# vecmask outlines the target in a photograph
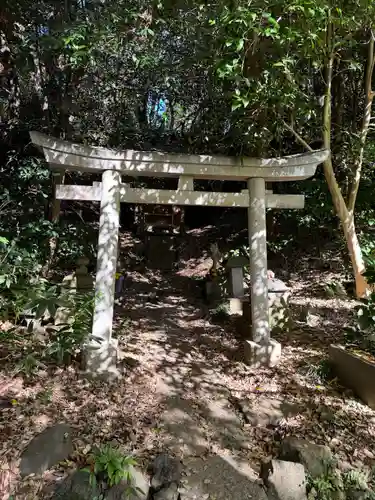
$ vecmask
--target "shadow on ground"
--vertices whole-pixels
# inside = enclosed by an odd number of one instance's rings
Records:
[[[124,369],[124,378],[114,385],[82,380],[75,368],[57,368],[50,374],[41,371],[27,383],[21,376],[10,381],[4,376],[4,395],[17,398],[18,403],[0,414],[1,431],[5,438],[3,457],[13,460],[16,450],[22,450],[33,435],[53,423],[64,421],[73,427],[75,449],[74,464],[83,464],[85,457],[81,451],[101,442],[115,442],[137,456],[141,464],[148,462],[150,455],[169,449],[186,462],[193,461],[192,469],[199,470],[198,460],[210,456],[219,457],[227,474],[240,483],[238,464],[247,464],[256,469],[264,458],[275,453],[283,436],[292,435],[330,446],[338,458],[361,468],[369,462],[365,452],[368,442],[375,437],[375,413],[334,384],[322,383],[315,368],[325,356],[328,343],[342,339],[344,325],[351,312],[346,301],[331,302],[309,296],[301,281],[292,303],[296,321],[294,330],[278,337],[283,346],[282,361],[276,368],[252,370],[241,361],[241,345],[230,322],[220,325],[211,322],[197,285],[190,272],[194,267],[194,260],[187,258],[183,269],[170,273],[146,270],[129,272],[126,278],[125,294],[118,299],[115,314],[115,329],[123,354],[120,362]],[[305,304],[306,294],[318,318],[316,325],[310,327],[297,320]],[[207,259],[200,257],[195,263],[201,270],[207,268]],[[204,494],[211,492],[208,482],[203,488]]]

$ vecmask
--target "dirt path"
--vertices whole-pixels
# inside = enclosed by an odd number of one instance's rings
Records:
[[[155,453],[170,450],[192,467],[191,477],[198,475],[208,489],[211,479],[198,474],[205,469],[199,461],[210,458],[213,472],[217,477],[246,477],[244,491],[252,491],[260,461],[276,453],[283,436],[292,435],[330,446],[342,463],[362,469],[371,466],[375,459],[375,413],[336,385],[321,381],[319,371],[329,343],[342,338],[342,328],[351,306],[349,302],[316,298],[313,288],[314,277],[300,276],[294,285],[292,308],[298,317],[300,307],[308,300],[315,306],[316,326],[298,324],[292,333],[278,337],[283,347],[281,363],[276,368],[252,370],[241,361],[239,343],[230,324],[218,325],[210,321],[199,294],[199,289],[188,276],[193,268],[200,273],[205,268],[205,262],[195,263],[191,268],[187,262],[183,268],[169,275],[150,270],[129,273],[126,280],[126,292],[116,307],[115,328],[123,354],[121,362],[125,372],[124,379],[113,385],[83,380],[76,367],[40,369],[34,378],[12,377],[4,369],[0,382],[0,396],[16,399],[17,404],[0,411],[0,461],[16,472],[18,457],[32,437],[54,423],[65,422],[72,427],[75,452],[71,460],[40,478],[33,478],[21,485],[28,494],[15,497],[25,499],[43,498],[40,493],[44,483],[53,482],[85,463],[85,456],[94,444],[111,442],[136,455],[141,464],[147,464]],[[12,482],[12,472],[7,477]]]
[[[256,467],[260,460],[274,452],[283,436],[290,434],[302,436],[318,443],[331,445],[335,453],[343,460],[356,465],[368,463],[373,451],[367,450],[369,436],[375,436],[375,413],[333,385],[322,386],[314,369],[325,354],[326,347],[334,338],[335,313],[326,305],[326,317],[322,315],[320,328],[308,328],[280,338],[283,345],[283,358],[281,364],[273,369],[252,370],[240,361],[239,344],[230,325],[223,326],[212,324],[207,320],[197,290],[188,286],[185,278],[177,274],[168,276],[150,272],[142,275],[135,273],[129,276],[127,297],[121,309],[121,314],[130,317],[122,343],[128,358],[123,361],[141,373],[147,370],[152,406],[159,408],[156,417],[158,432],[151,438],[152,448],[168,446],[180,456],[220,453],[229,454]],[[297,306],[300,301],[297,291],[295,299]],[[362,454],[360,441],[366,450]],[[338,309],[335,315],[343,317]]]

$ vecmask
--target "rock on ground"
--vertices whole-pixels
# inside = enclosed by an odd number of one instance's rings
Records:
[[[65,424],[58,424],[44,430],[44,431],[32,439],[21,455],[20,472],[21,476],[26,476],[30,474],[42,474],[47,470],[61,461],[67,458],[73,451],[71,436],[71,428]]]
[[[262,464],[261,471],[261,476],[267,488],[268,500],[306,500],[306,483],[305,470],[302,464],[278,460],[272,460],[269,462]]]
[[[90,485],[90,477],[89,473],[82,471],[76,471],[70,476],[63,480],[61,484],[58,485],[52,497],[52,500],[92,500],[100,497],[100,491],[98,487]]]
[[[177,483],[180,481],[182,470],[182,465],[180,461],[176,458],[172,457],[165,453],[156,456],[151,466],[150,470],[152,474],[151,485],[153,489],[157,490],[171,483]]]
[[[223,500],[267,500],[267,497],[262,487],[256,483],[256,473],[249,467],[239,463],[230,457],[225,455],[210,457],[206,459],[196,458],[192,458],[186,462],[186,477],[182,480],[183,488],[180,488],[181,500],[188,500],[195,499],[204,500],[208,499]]]
[[[127,496],[125,495],[130,485],[125,481],[118,484],[109,489],[105,496],[105,500],[122,500],[125,498],[128,500],[145,500],[149,498],[149,482],[145,475],[136,467],[131,466],[129,467],[132,479],[132,486],[134,491]]]
[[[325,474],[334,464],[333,456],[329,447],[322,445],[318,445],[304,440],[291,437],[289,437],[283,440],[278,459],[302,464],[310,475],[314,478]]]
[[[171,483],[171,484],[167,486],[160,489],[160,490],[153,494],[152,499],[153,500],[179,500],[180,496],[178,487],[177,483]]]

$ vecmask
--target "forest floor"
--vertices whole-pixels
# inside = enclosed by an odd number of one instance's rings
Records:
[[[202,275],[210,266],[210,258],[183,261],[178,271],[171,273],[149,270],[129,272],[126,281],[126,294],[117,301],[115,328],[120,342],[123,379],[113,385],[83,380],[75,366],[46,373],[43,369],[30,381],[21,376],[11,377],[3,368],[0,383],[0,397],[14,398],[17,404],[0,410],[0,458],[3,470],[8,470],[2,477],[4,492],[7,483],[17,484],[17,499],[42,498],[40,492],[46,483],[56,481],[71,470],[84,463],[86,455],[95,443],[114,442],[135,455],[141,464],[160,451],[170,450],[184,460],[192,456],[229,455],[242,464],[249,464],[256,472],[262,460],[275,454],[282,437],[291,435],[329,446],[342,464],[362,469],[372,466],[375,458],[375,413],[334,381],[328,383],[321,379],[322,360],[326,360],[329,343],[343,341],[345,328],[350,323],[355,302],[348,298],[323,298],[318,284],[332,279],[332,271],[317,270],[307,266],[291,276],[288,283],[292,292],[292,313],[295,320],[292,332],[275,337],[282,343],[282,360],[276,367],[253,370],[241,361],[240,342],[229,319],[220,323],[212,321],[203,302],[194,276]],[[39,478],[28,478],[18,483],[17,475],[19,455],[33,436],[49,425],[62,421],[68,423],[74,431],[74,453],[70,460]],[[308,325],[299,320],[301,310],[307,303],[313,310],[313,322]],[[131,239],[125,237],[124,245],[133,245]]]

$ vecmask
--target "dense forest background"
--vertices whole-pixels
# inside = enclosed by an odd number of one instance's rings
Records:
[[[129,486],[134,455],[141,469],[174,442],[173,455],[200,457],[205,461],[193,468],[205,472],[207,460],[229,454],[252,466],[276,456],[285,437],[302,438],[301,452],[314,465],[318,461],[318,473],[306,469],[309,499],[375,499],[375,426],[373,377],[357,366],[374,369],[375,341],[375,273],[375,139],[373,115],[375,51],[375,0],[0,0],[0,436],[0,498],[44,498],[45,487],[64,485],[62,473],[69,480],[66,495],[52,498],[107,498],[108,486]],[[99,224],[99,204],[55,201],[55,184],[88,184],[101,178],[79,173],[51,173],[40,151],[31,144],[29,131],[37,131],[74,142],[111,148],[271,158],[325,148],[331,153],[311,180],[268,185],[276,193],[305,193],[305,210],[269,210],[267,217],[269,267],[281,281],[281,327],[271,337],[283,346],[278,366],[249,366],[244,347],[249,348],[249,317],[229,314],[228,303],[209,304],[207,284],[228,282],[224,264],[217,275],[212,272],[211,243],[217,243],[224,259],[248,250],[247,211],[217,207],[187,207],[185,220],[189,230],[174,237],[180,246],[170,259],[168,271],[152,267],[141,237],[133,232],[134,206],[122,206],[120,242],[126,258],[118,276],[113,322],[115,366],[122,378],[113,384],[82,378],[86,342],[92,338],[93,287]],[[203,483],[204,493],[193,498],[215,498],[243,484],[244,475],[225,459],[225,469],[212,466],[213,477]],[[346,346],[345,353],[358,360],[342,362],[350,383],[339,381],[332,358],[332,344]],[[195,184],[208,191],[240,191],[246,184],[215,181]],[[71,477],[83,471],[87,495],[73,496]],[[165,180],[138,178],[134,184],[170,187]],[[289,480],[304,484],[294,469],[286,469]],[[18,460],[31,464],[18,478]],[[354,389],[366,404],[361,404],[346,387]],[[242,319],[246,337],[239,332],[237,319]],[[103,494],[91,490],[96,479]],[[174,482],[173,498],[181,498]],[[78,286],[79,278],[87,280],[85,288]],[[210,496],[211,485],[220,491]],[[224,498],[241,498],[236,492]],[[44,429],[59,439],[57,444]],[[289,416],[282,407],[292,408]]]
[[[364,268],[363,258],[369,259],[374,246],[371,229],[375,221],[372,187],[375,161],[371,118],[372,92],[371,81],[374,63],[373,4],[368,1],[333,2],[294,0],[286,6],[281,1],[253,2],[250,9],[246,2],[215,2],[77,0],[53,1],[5,0],[0,11],[1,57],[0,61],[1,207],[0,231],[3,247],[2,282],[8,286],[22,275],[33,274],[44,266],[49,257],[51,238],[59,238],[55,258],[73,261],[82,253],[95,254],[96,237],[87,219],[96,220],[96,213],[83,215],[78,204],[63,204],[64,217],[59,221],[53,205],[53,185],[62,180],[52,177],[39,152],[31,146],[28,131],[37,130],[72,141],[109,147],[233,155],[270,156],[289,154],[328,146],[333,154],[312,180],[296,184],[271,186],[278,192],[302,192],[306,194],[306,210],[271,212],[270,250],[311,246],[310,235],[319,233],[319,244],[336,241],[338,250],[348,248],[357,281]],[[66,177],[65,182],[84,182],[78,175]]]

